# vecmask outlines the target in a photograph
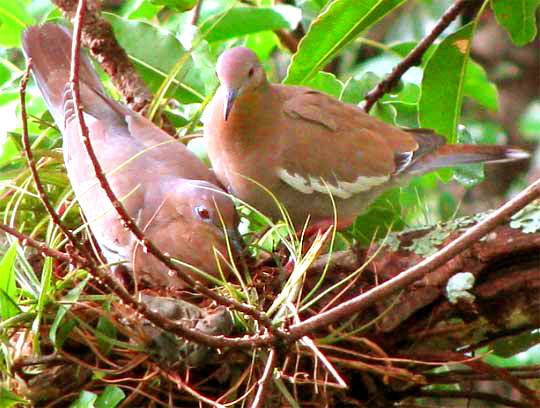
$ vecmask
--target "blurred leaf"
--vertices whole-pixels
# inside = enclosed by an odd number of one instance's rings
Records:
[[[157,5],[166,6],[177,11],[182,12],[188,11],[195,7],[197,0],[150,0],[150,3]]]
[[[348,44],[362,32],[378,21],[383,17],[402,4],[405,0],[335,0],[326,6],[319,16],[314,20],[306,34],[300,42],[298,48],[289,65],[287,75],[283,82],[287,84],[304,84],[320,70],[344,47]]]
[[[117,334],[115,326],[112,323],[108,317],[101,316],[98,321],[97,327],[96,327],[99,334],[97,337],[98,346],[104,355],[109,355],[112,349],[113,345],[109,339],[115,339]]]
[[[9,162],[14,158],[19,155],[19,150],[17,146],[11,137],[9,137],[9,132],[4,132],[6,133],[0,134],[0,168],[5,165]]]
[[[125,398],[125,394],[120,387],[116,386],[107,386],[101,395],[97,399],[95,402],[95,408],[114,408]]]
[[[80,394],[78,399],[69,406],[71,408],[95,408],[94,402],[97,400],[97,395],[93,393],[86,391],[82,391]]]
[[[498,98],[496,86],[488,80],[486,73],[483,67],[471,60],[470,60],[466,68],[464,87],[464,94],[470,97],[481,105],[495,112],[498,110]]]
[[[0,2],[0,45],[11,47],[17,47],[20,45],[22,32],[26,26],[34,24],[34,20],[31,15],[28,14],[24,5],[18,0],[10,0],[6,1]]]
[[[482,163],[476,163],[459,166],[454,169],[454,177],[457,181],[466,186],[471,187],[483,181],[484,179],[484,168]],[[468,130],[465,126],[460,125],[458,128],[457,142],[461,144],[474,144],[472,136]]]
[[[127,0],[122,6],[122,15],[127,18],[132,19],[144,19],[149,20],[156,16],[161,8],[153,4],[147,0]]]
[[[21,398],[17,395],[11,391],[2,387],[0,387],[0,407],[3,408],[8,408],[18,405],[16,404],[21,404],[25,405],[25,400]]]
[[[320,71],[312,78],[307,82],[306,81],[306,86],[322,92],[333,96],[337,98],[341,95],[343,88],[343,83],[336,78],[334,74]]]
[[[527,140],[532,141],[540,141],[540,101],[533,101],[527,108],[520,118],[519,123],[519,130]]]
[[[359,78],[351,78],[344,84],[342,92],[339,99],[344,102],[352,104],[357,105],[362,101],[369,91],[371,91],[380,81],[380,77],[375,74],[371,72],[366,72]]]
[[[279,43],[277,36],[272,32],[265,31],[267,32],[254,33],[247,36],[245,44],[246,47],[252,49],[257,55],[261,61],[266,61],[269,57],[271,53]]]
[[[70,308],[72,303],[77,301],[82,291],[85,287],[89,279],[89,277],[81,282],[74,288],[69,291],[62,299],[67,303],[59,306],[57,313],[49,331],[49,338],[54,345],[61,347],[67,336],[75,325],[75,321],[73,320],[65,321],[64,318]]]
[[[508,32],[513,42],[517,45],[524,45],[532,41],[535,37],[537,32],[536,19],[536,10],[540,4],[540,0],[492,0],[491,4],[497,20],[499,24],[503,26]]]
[[[438,133],[445,136],[450,143],[455,143],[457,136],[457,125],[460,119],[464,85],[472,34],[474,27],[474,23],[469,23],[454,33],[445,38],[438,46],[426,65],[422,82],[422,91],[419,103],[420,123],[422,127],[434,129]]]
[[[187,148],[192,152],[202,161],[208,165],[210,165],[210,163],[207,152],[206,147],[206,143],[203,137],[196,137],[192,139],[187,143]]]
[[[15,262],[18,244],[15,241],[5,253],[0,261],[0,319],[5,320],[18,314],[20,310],[15,300],[16,294]]]
[[[239,7],[231,9],[217,15],[212,16],[204,21],[199,28],[209,43],[225,40],[259,32],[275,30],[275,29],[294,28],[294,27],[284,14],[279,12],[278,10],[286,11],[297,10],[298,21],[300,17],[299,10],[290,6],[286,8],[283,6],[280,8],[269,8]]]
[[[117,39],[134,63],[139,73],[151,91],[155,93],[159,88],[161,84],[180,58],[187,52],[175,36],[143,21],[134,21],[125,19],[109,13],[104,13],[105,18],[112,24]],[[181,82],[175,81],[167,94],[186,104],[201,102],[204,98],[204,85],[190,57],[184,69],[185,74]]]
[[[526,351],[532,347],[540,343],[540,331],[537,330],[521,334],[517,336],[505,337],[495,342],[492,346],[495,355],[503,358],[507,358]]]
[[[363,244],[369,244],[375,239],[384,237],[391,230],[401,230],[404,226],[401,215],[400,194],[400,190],[396,188],[387,191],[377,198],[365,213],[357,217],[351,229],[352,234]]]

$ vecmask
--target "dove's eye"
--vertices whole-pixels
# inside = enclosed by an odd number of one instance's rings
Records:
[[[253,67],[252,66],[248,72],[248,76],[251,78],[253,75],[255,71],[255,68]]]
[[[194,212],[199,219],[206,222],[210,221],[211,217],[211,213],[209,209],[202,205],[201,205],[194,207]]]

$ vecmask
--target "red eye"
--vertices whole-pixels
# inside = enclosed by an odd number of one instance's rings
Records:
[[[210,212],[206,207],[202,206],[196,206],[194,209],[195,214],[201,219],[201,220],[206,221],[210,220],[211,216]]]
[[[248,72],[248,76],[251,77],[252,77],[255,71],[254,67],[251,67],[249,71]]]

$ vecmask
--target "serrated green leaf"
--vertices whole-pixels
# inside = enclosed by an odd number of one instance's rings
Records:
[[[164,80],[180,58],[187,52],[175,36],[146,22],[128,20],[109,13],[103,13],[107,20],[112,24],[117,40],[126,51],[146,84],[152,92],[156,92]],[[201,102],[204,98],[204,85],[190,56],[183,71],[185,74],[180,82],[174,81],[172,86],[167,95],[175,98],[185,104]]]
[[[535,37],[537,33],[536,10],[540,5],[540,0],[492,0],[492,8],[499,24],[503,26],[508,32],[513,42],[517,45],[524,45],[532,41]]]
[[[362,32],[371,26],[404,2],[404,0],[335,0],[326,6],[318,17],[314,20],[306,34],[300,42],[298,48],[289,65],[287,75],[283,82],[287,84],[304,84],[320,70],[344,47],[348,44]]]
[[[420,123],[422,127],[433,129],[438,133],[445,136],[451,143],[455,143],[457,136],[457,126],[460,120],[466,69],[470,50],[471,40],[474,28],[474,23],[469,23],[454,33],[445,38],[437,47],[433,54],[426,64],[422,81],[422,91],[419,104]]]

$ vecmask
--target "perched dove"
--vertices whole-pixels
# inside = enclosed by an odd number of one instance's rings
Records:
[[[346,104],[332,97],[305,87],[276,85],[268,82],[262,66],[254,52],[246,48],[237,47],[224,52],[217,61],[217,72],[221,85],[204,113],[204,134],[210,160],[219,179],[233,194],[273,219],[281,218],[281,214],[273,198],[257,184],[264,186],[284,205],[297,229],[301,229],[310,215],[311,226],[327,226],[333,222],[333,205],[329,193],[333,196],[337,209],[338,229],[347,227],[376,197],[389,188],[404,184],[410,177],[440,168],[468,163],[505,161],[525,158],[529,156],[523,150],[501,146],[471,145],[446,145],[444,138],[426,129],[403,130],[385,123],[367,114],[357,106]]]
[[[89,59],[81,53],[80,66],[81,102],[92,145],[109,183],[117,197],[148,238],[164,253],[215,276],[220,275],[214,248],[228,258],[225,234],[236,238],[237,215],[231,199],[217,186],[214,174],[181,143],[175,140],[147,119],[108,97]],[[81,139],[68,82],[70,68],[72,36],[67,28],[53,24],[28,27],[23,34],[23,46],[26,56],[32,59],[32,73],[50,111],[63,135],[64,158],[69,178],[78,201],[104,256],[109,263],[123,263],[133,271],[135,279],[149,283],[153,286],[184,288],[186,284],[154,257],[143,250],[130,231],[121,225],[118,215],[96,179],[94,170]],[[184,266],[186,273],[192,269]]]

